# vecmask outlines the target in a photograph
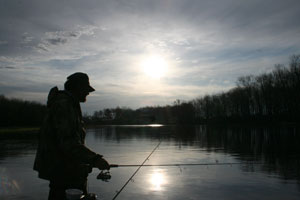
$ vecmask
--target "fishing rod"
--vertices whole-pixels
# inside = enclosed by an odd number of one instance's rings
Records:
[[[259,162],[251,162],[247,163],[239,162],[234,162],[222,163],[217,162],[213,163],[183,163],[165,164],[159,164],[135,165],[124,165],[112,164],[111,163],[110,168],[129,167],[137,167],[141,166],[146,167],[172,167],[172,166],[176,167],[183,166],[205,166],[222,165],[233,165],[250,164],[262,164]]]
[[[161,144],[161,140],[148,156],[143,162],[141,165],[136,165],[136,167],[138,166],[137,170],[133,173],[133,174],[123,186],[116,194],[113,198],[112,200],[115,200],[117,197],[119,195],[129,182],[129,181],[133,180],[132,179],[139,170],[150,157],[159,146]]]
[[[146,164],[140,165],[136,165],[130,164],[124,165],[112,164],[111,163],[110,168],[129,167],[172,167],[191,166],[218,166],[231,165],[229,166],[236,165],[240,165],[244,164],[251,165],[259,165],[263,163],[261,162],[224,162],[222,163],[217,162],[213,163],[183,163],[165,164],[150,164],[144,165]],[[107,182],[111,177],[110,172],[108,171],[102,171],[98,174],[97,178]]]

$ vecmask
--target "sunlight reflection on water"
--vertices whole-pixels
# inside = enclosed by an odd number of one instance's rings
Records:
[[[150,124],[147,126],[152,127],[161,127],[165,125],[160,124]]]
[[[168,183],[166,176],[163,170],[159,169],[154,169],[151,173],[149,179],[148,179],[151,185],[151,186],[150,190],[155,191],[162,191],[164,190],[164,186]]]

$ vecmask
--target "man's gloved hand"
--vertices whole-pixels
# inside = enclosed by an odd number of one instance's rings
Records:
[[[109,164],[106,160],[101,157],[98,157],[95,162],[94,165],[94,167],[96,167],[100,169],[101,170],[108,170],[110,169],[110,165]]]

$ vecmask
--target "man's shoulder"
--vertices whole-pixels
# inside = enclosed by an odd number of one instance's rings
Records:
[[[66,94],[62,92],[63,93],[60,93],[58,94],[56,99],[53,103],[54,107],[73,107],[73,101],[71,97],[70,97]]]
[[[58,88],[57,87],[53,87],[49,92],[47,101],[47,105],[48,107],[52,107],[54,105],[60,105],[58,104],[66,105],[71,104],[73,100],[72,96],[66,91],[62,90],[58,90]]]
[[[72,103],[72,99],[66,92],[62,91],[61,91],[57,94],[56,101],[54,102],[59,103],[64,103],[62,104],[67,103]]]
[[[50,109],[58,109],[56,108],[61,109],[72,108],[74,103],[73,99],[65,92],[63,91],[59,91],[49,105]]]

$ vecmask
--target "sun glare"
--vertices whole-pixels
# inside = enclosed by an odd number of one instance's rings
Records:
[[[159,56],[150,56],[144,59],[143,60],[141,64],[143,71],[146,75],[152,78],[158,79],[164,76],[167,70],[167,63],[165,59],[163,57]]]
[[[163,186],[166,182],[165,178],[163,174],[163,173],[157,171],[155,172],[151,175],[151,177],[150,181],[153,187],[152,188],[153,190],[158,191],[162,190],[162,184]]]

